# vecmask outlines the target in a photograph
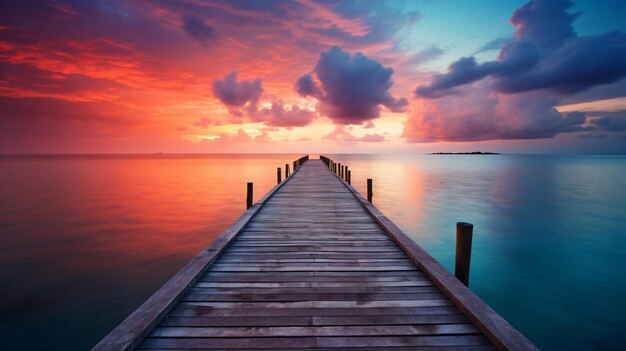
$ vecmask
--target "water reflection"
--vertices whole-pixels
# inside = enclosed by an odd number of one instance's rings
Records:
[[[245,182],[255,181],[255,201],[275,185],[276,169],[299,155],[215,155],[203,156],[0,157],[0,278],[5,283],[0,285],[1,337],[8,350],[39,350],[44,339],[47,349],[87,349],[115,326],[243,212],[245,205]],[[365,195],[367,178],[374,178],[374,203],[448,269],[453,269],[455,223],[462,220],[476,224],[470,288],[545,350],[620,349],[624,343],[626,280],[621,279],[626,268],[626,182],[626,157],[475,156],[328,155],[351,168],[353,185]]]
[[[622,331],[626,326],[623,316],[626,306],[622,297],[626,292],[626,281],[620,278],[626,268],[626,257],[619,253],[626,249],[626,189],[626,157],[620,156],[473,156],[440,155],[402,156],[332,155],[332,159],[351,166],[353,183],[360,192],[365,193],[365,178],[374,178],[375,192],[374,203],[449,270],[453,272],[455,221],[466,221],[476,224],[470,280],[471,288],[543,349],[560,350],[621,349],[626,340]]]
[[[88,349],[150,295],[242,213],[245,208],[245,185],[247,181],[255,181],[255,201],[275,185],[275,167],[296,158],[296,155],[217,156],[3,157],[0,161],[0,277],[4,283],[0,287],[1,335],[4,345],[13,350],[33,350],[41,348],[41,340],[46,340],[46,349],[67,350],[69,340],[76,350]]]

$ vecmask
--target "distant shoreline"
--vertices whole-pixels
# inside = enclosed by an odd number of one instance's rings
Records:
[[[473,152],[436,152],[430,154],[432,155],[499,155],[499,153],[491,152],[484,152],[477,151]]]

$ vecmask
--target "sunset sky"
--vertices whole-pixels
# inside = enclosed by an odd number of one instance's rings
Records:
[[[479,150],[512,153],[626,153],[626,2],[621,0],[537,1],[466,0],[384,1],[200,1],[3,1],[0,7],[0,153],[267,153],[412,153]]]

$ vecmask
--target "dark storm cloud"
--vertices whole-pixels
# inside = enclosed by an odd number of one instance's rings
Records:
[[[205,42],[214,39],[214,31],[213,27],[204,23],[200,18],[190,15],[184,15],[183,20],[182,27],[185,32],[193,38],[202,42]]]
[[[313,96],[319,100],[319,109],[320,113],[329,117],[337,124],[359,124],[378,117],[380,113],[380,104],[395,112],[401,111],[408,103],[406,99],[395,99],[389,91],[393,83],[391,78],[394,71],[390,68],[382,66],[379,62],[359,53],[352,55],[335,46],[326,51],[321,53],[320,58],[312,73],[300,77],[296,83],[296,89],[302,96]],[[313,80],[314,75],[317,81]]]
[[[571,23],[580,15],[567,12],[574,4],[566,0],[532,0],[513,13],[511,21],[517,28],[515,39],[502,47],[498,60],[478,64],[473,57],[464,57],[451,64],[447,73],[436,75],[429,84],[418,87],[415,92],[420,97],[433,98],[458,93],[457,87],[477,81],[490,76],[493,91],[505,93],[516,93],[544,89],[559,94],[569,94],[583,91],[598,85],[613,83],[626,76],[626,35],[620,32],[612,32],[595,36],[577,36]]]

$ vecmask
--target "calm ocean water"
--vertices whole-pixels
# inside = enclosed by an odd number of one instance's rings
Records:
[[[295,159],[298,155],[210,155],[176,156],[156,155],[148,156],[0,156],[0,282],[0,336],[5,350],[86,350],[96,343],[241,214],[245,206],[245,182],[255,182],[255,200],[261,197],[275,184],[275,168]],[[366,178],[374,178],[374,203],[449,270],[453,270],[455,222],[468,221],[475,225],[470,288],[544,350],[618,350],[626,343],[626,278],[626,157],[621,156],[425,155],[328,155],[351,167],[353,183],[363,194]]]

